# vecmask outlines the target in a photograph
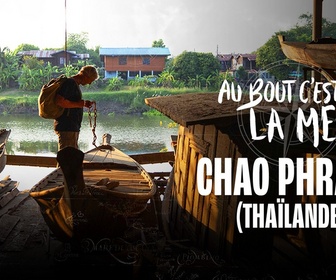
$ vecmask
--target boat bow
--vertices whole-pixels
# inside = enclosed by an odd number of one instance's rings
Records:
[[[141,165],[130,157],[114,147],[101,146],[85,153],[72,147],[67,147],[57,152],[57,157],[60,167],[56,169],[32,188],[30,194],[39,205],[43,216],[51,231],[60,239],[64,241],[71,240],[82,240],[86,238],[98,240],[105,238],[112,238],[121,235],[126,228],[126,219],[140,214],[146,209],[148,200],[152,198],[156,191],[156,186],[154,182]]]
[[[291,42],[285,41],[285,37],[282,35],[278,35],[279,42],[282,50],[286,57],[292,60],[305,65],[315,68],[320,71],[330,81],[336,79],[336,39],[330,38],[322,38],[316,41],[308,42],[310,43],[302,42]]]

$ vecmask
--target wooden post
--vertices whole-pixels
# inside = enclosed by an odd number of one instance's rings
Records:
[[[322,4],[323,0],[314,0],[313,13],[313,19],[312,38],[315,42],[316,41],[322,37]]]

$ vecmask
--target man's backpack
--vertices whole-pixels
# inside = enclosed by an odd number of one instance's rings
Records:
[[[43,118],[50,119],[56,119],[61,116],[64,111],[64,108],[57,105],[56,104],[55,100],[58,90],[62,84],[67,78],[63,73],[62,75],[56,78],[52,79],[46,84],[43,85],[40,92],[38,99],[38,104],[39,116]]]

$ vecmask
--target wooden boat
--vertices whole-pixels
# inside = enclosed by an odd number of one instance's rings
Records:
[[[31,188],[30,194],[40,206],[41,213],[50,229],[57,238],[63,241],[81,241],[85,239],[98,240],[120,236],[127,227],[127,218],[141,214],[146,208],[148,201],[156,193],[156,185],[152,179],[139,163],[121,151],[109,145],[102,145],[85,153],[72,147],[67,147],[57,152],[57,160],[60,166]]]
[[[311,66],[324,69],[332,70],[336,70],[336,39],[328,38],[320,38],[317,42],[313,41],[309,43],[303,42],[291,42],[285,41],[285,37],[282,35],[278,35],[279,42],[282,50],[286,57],[292,60],[308,66]]]
[[[0,171],[1,173],[6,164],[6,151],[5,147],[9,136],[11,131],[12,130],[4,129],[0,129]]]

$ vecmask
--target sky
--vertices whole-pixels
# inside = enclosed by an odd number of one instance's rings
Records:
[[[0,0],[0,46],[1,50],[6,47],[13,50],[22,43],[35,45],[41,49],[48,48],[62,48],[65,43],[65,34],[87,32],[89,40],[87,44],[87,48],[104,47],[151,47],[152,42],[161,38],[173,57],[178,55],[185,51],[207,52],[224,54],[237,53],[250,53],[256,50],[268,41],[275,32],[292,28],[299,22],[299,15],[306,13],[313,13],[313,0],[117,0]],[[336,0],[323,0],[323,17],[332,22],[336,22]]]

